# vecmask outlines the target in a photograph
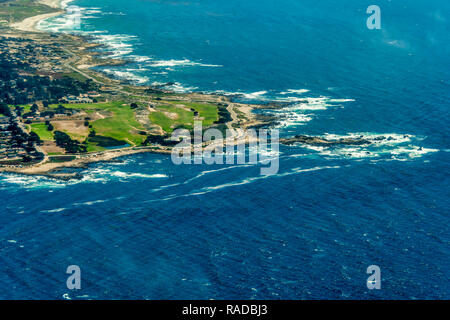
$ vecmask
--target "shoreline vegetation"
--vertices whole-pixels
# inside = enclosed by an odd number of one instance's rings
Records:
[[[175,143],[168,138],[175,129],[186,129],[192,133],[195,121],[201,121],[203,128],[214,128],[223,133],[227,130],[233,134],[233,139],[218,140],[202,143],[202,149],[212,149],[219,143],[230,145],[239,145],[257,142],[257,138],[243,133],[242,129],[269,127],[279,121],[279,117],[253,111],[283,108],[286,104],[273,102],[262,105],[239,103],[224,95],[197,92],[181,93],[167,90],[162,86],[135,85],[125,80],[120,80],[93,69],[94,67],[125,65],[127,61],[111,58],[95,50],[103,45],[91,42],[89,37],[63,33],[48,33],[36,29],[38,22],[64,13],[61,0],[0,0],[0,114],[0,171],[30,175],[38,175],[67,180],[82,177],[77,172],[64,172],[66,168],[85,168],[89,163],[111,161],[119,157],[146,152],[170,154]],[[364,138],[332,140],[321,137],[299,135],[280,139],[280,143],[287,145],[303,144],[317,146],[352,145],[366,145],[374,143]],[[192,152],[198,146],[191,146]]]
[[[123,156],[146,152],[170,154],[172,145],[166,142],[171,132],[178,128],[192,129],[194,121],[202,121],[204,127],[214,127],[223,132],[228,129],[265,127],[273,123],[275,118],[254,113],[254,109],[264,109],[270,106],[235,103],[225,96],[199,93],[177,93],[157,87],[139,86],[112,78],[91,68],[98,66],[126,64],[126,62],[105,57],[93,49],[100,47],[85,37],[59,33],[46,33],[35,29],[40,21],[63,13],[60,0],[28,0],[0,2],[0,27],[2,31],[0,53],[5,65],[14,61],[11,72],[17,73],[19,79],[10,79],[5,86],[14,93],[0,97],[0,101],[10,109],[9,114],[10,124],[3,133],[7,136],[13,124],[28,143],[13,141],[15,148],[7,150],[9,158],[12,150],[18,154],[25,153],[19,161],[12,154],[12,159],[0,164],[0,172],[10,172],[31,175],[43,175],[61,179],[77,178],[77,173],[58,173],[62,168],[83,167],[92,162],[108,161]],[[235,145],[249,143],[248,138],[236,133]],[[32,87],[26,87],[30,81],[40,83]]]

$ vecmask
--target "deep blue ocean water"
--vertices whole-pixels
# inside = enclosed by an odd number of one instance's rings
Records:
[[[123,162],[94,164],[84,171],[84,180],[65,183],[45,178],[0,174],[0,259],[0,298],[101,299],[131,298],[156,299],[450,299],[448,268],[450,264],[449,191],[450,24],[449,1],[378,1],[382,15],[382,30],[368,30],[366,9],[373,1],[245,0],[158,1],[78,0],[70,3],[82,7],[81,29],[75,31],[68,15],[42,22],[41,29],[88,34],[107,45],[106,51],[131,61],[128,65],[103,71],[144,84],[173,82],[172,89],[183,91],[195,90],[238,95],[234,98],[247,101],[291,101],[278,115],[283,119],[278,127],[283,137],[295,134],[378,137],[382,135],[391,139],[370,147],[310,148],[298,146],[280,148],[280,172],[274,176],[260,176],[260,165],[174,165],[168,156],[145,154],[122,158]],[[82,289],[76,292],[66,289],[66,271],[68,265],[79,265],[82,273]],[[368,290],[366,268],[373,264],[381,267],[382,290]]]

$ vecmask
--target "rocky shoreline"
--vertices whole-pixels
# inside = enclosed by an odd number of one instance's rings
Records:
[[[131,96],[139,97],[142,101],[161,100],[158,95],[174,100],[189,101],[203,101],[226,105],[232,120],[225,124],[229,128],[241,128],[245,129],[252,128],[267,127],[274,123],[275,118],[253,113],[254,109],[264,109],[268,106],[239,103],[233,103],[228,96],[217,94],[193,93],[178,93],[156,87],[133,85],[126,81],[112,78],[108,75],[92,69],[92,67],[110,65],[124,65],[127,61],[109,58],[107,54],[100,57],[100,53],[93,50],[102,45],[92,43],[88,37],[78,36],[67,34],[49,34],[38,31],[34,29],[39,20],[48,17],[43,15],[28,18],[10,27],[3,36],[11,39],[16,38],[31,41],[42,47],[57,46],[64,56],[55,53],[44,61],[45,70],[55,70],[53,74],[57,75],[58,69],[76,73],[83,77],[93,81],[104,87],[106,98],[111,101]],[[63,162],[50,162],[47,154],[44,161],[28,165],[4,166],[0,167],[0,172],[6,172],[30,175],[39,175],[62,180],[79,179],[80,175],[76,173],[62,173],[61,168],[84,168],[90,163],[106,161],[112,161],[120,157],[143,152],[160,153],[168,154],[171,150],[163,146],[157,147],[134,147],[123,149],[108,150],[98,153],[74,154],[75,160]],[[47,71],[38,67],[37,72],[47,75]],[[245,141],[239,141],[236,143],[245,143]],[[26,21],[27,28],[23,27]],[[28,26],[31,21],[32,25]],[[50,13],[54,15],[58,13]]]
[[[327,139],[322,137],[302,135],[298,135],[290,138],[284,138],[280,139],[280,143],[287,145],[301,144],[305,144],[313,146],[329,146],[344,145],[357,146],[373,144],[371,143],[373,142],[362,137],[360,138],[344,138],[332,140],[333,139]]]

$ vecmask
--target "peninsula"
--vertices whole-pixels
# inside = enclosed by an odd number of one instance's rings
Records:
[[[35,29],[37,23],[41,20],[62,13],[57,0],[20,0],[0,2],[0,171],[45,175],[71,179],[71,174],[59,174],[55,169],[66,167],[79,167],[91,162],[106,161],[125,155],[144,152],[170,153],[174,142],[168,139],[173,130],[180,128],[192,130],[194,121],[202,121],[204,128],[216,128],[220,130],[261,126],[267,124],[268,119],[254,114],[252,110],[261,106],[233,102],[225,96],[196,93],[179,93],[168,91],[163,87],[137,86],[125,81],[113,79],[91,68],[98,66],[120,65],[128,62],[102,57],[96,49],[99,45],[91,42],[85,37],[59,33],[48,34]],[[235,143],[246,143],[239,140]]]
[[[238,103],[223,95],[196,93],[179,93],[167,90],[171,83],[155,86],[144,86],[113,78],[99,71],[94,67],[123,65],[128,62],[101,55],[98,44],[92,42],[90,38],[63,33],[48,33],[37,30],[36,26],[41,20],[64,13],[59,0],[7,0],[0,3],[0,172],[45,175],[57,178],[70,179],[78,176],[74,173],[61,173],[60,169],[68,167],[83,167],[92,162],[107,161],[123,156],[143,152],[170,153],[176,143],[170,139],[172,131],[181,128],[192,131],[195,121],[201,121],[203,128],[215,128],[224,133],[226,129],[235,134],[234,144],[249,144],[248,136],[240,134],[235,130],[268,126],[276,121],[275,117],[252,112],[256,109],[279,108],[283,105],[261,105]],[[340,145],[366,145],[374,142],[361,138],[332,141],[322,137],[297,136],[279,139],[285,145],[301,144],[327,146]]]

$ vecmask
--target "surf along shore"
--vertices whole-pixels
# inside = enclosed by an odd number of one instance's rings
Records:
[[[38,23],[43,20],[56,16],[60,15],[64,13],[62,6],[63,1],[59,0],[37,0],[36,3],[49,7],[48,11],[54,11],[52,12],[46,13],[28,17],[20,21],[16,22],[10,24],[12,28],[22,31],[29,32],[33,32],[40,31],[36,29]]]
[[[11,162],[0,165],[0,172],[11,172],[32,175],[44,175],[62,179],[70,179],[78,176],[73,173],[59,173],[60,168],[83,167],[92,162],[107,161],[124,156],[143,152],[170,153],[173,145],[166,142],[172,131],[178,128],[192,130],[194,121],[202,121],[204,128],[213,127],[221,131],[266,126],[275,119],[253,113],[255,109],[269,107],[265,105],[255,105],[232,102],[227,96],[197,93],[176,93],[160,87],[138,86],[122,80],[112,78],[91,68],[98,66],[120,65],[128,62],[102,56],[96,50],[100,45],[92,42],[90,38],[61,33],[51,34],[36,30],[37,23],[45,19],[62,14],[61,0],[24,1],[24,5],[8,10],[8,2],[0,4],[0,20],[8,20],[5,12],[21,20],[0,24],[1,32],[2,54],[8,53],[5,59],[19,60],[27,66],[14,69],[18,76],[47,77],[52,82],[42,91],[50,91],[53,81],[68,83],[68,92],[56,97],[47,98],[37,94],[33,95],[33,88],[27,91],[28,99],[26,103],[7,103],[13,112],[11,119],[27,134],[36,134],[42,140],[35,143],[35,152],[43,155],[39,160]],[[69,136],[71,149],[60,143],[58,131]],[[235,144],[249,143],[249,138],[236,132]],[[25,16],[32,12],[39,12],[38,15]],[[76,147],[82,152],[70,152]]]

